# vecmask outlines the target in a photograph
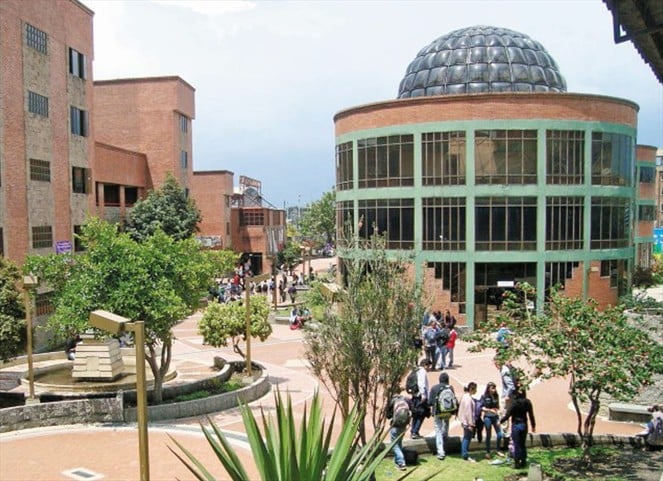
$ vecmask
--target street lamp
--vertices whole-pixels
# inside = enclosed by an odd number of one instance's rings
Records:
[[[27,343],[28,374],[29,382],[29,392],[28,403],[34,402],[34,380],[33,357],[32,319],[31,311],[32,305],[29,291],[38,285],[38,278],[33,275],[28,275],[23,277],[23,289],[25,313],[26,317]]]
[[[89,320],[90,325],[114,335],[118,335],[124,332],[133,332],[135,336],[136,356],[136,381],[137,403],[137,417],[139,436],[140,481],[149,481],[149,456],[148,433],[147,402],[145,360],[145,334],[143,321],[137,321],[133,322],[126,318],[104,310],[96,310],[90,313]]]

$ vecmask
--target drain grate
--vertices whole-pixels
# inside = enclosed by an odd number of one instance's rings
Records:
[[[78,467],[70,470],[65,471],[64,470],[62,474],[73,479],[77,481],[93,481],[101,479],[104,477],[103,475],[82,467]]]

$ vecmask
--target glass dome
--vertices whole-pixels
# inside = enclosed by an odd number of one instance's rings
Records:
[[[566,83],[555,61],[540,44],[526,35],[507,29],[489,26],[475,26],[467,28],[460,29],[438,38],[421,50],[407,68],[405,76],[400,83],[398,98],[405,98],[438,95],[488,92],[566,92]]]

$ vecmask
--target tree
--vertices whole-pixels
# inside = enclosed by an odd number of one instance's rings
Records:
[[[343,417],[350,416],[350,398],[361,414],[359,435],[362,442],[366,442],[366,416],[369,415],[374,431],[381,431],[385,425],[385,412],[388,401],[399,389],[403,375],[416,363],[419,350],[413,347],[413,339],[418,333],[423,310],[421,286],[413,280],[405,269],[406,260],[387,258],[384,237],[375,236],[368,241],[351,241],[355,249],[352,255],[342,256],[345,269],[345,286],[337,295],[338,309],[329,304],[317,329],[305,332],[306,356],[314,373],[332,393]]]
[[[205,343],[215,347],[227,346],[230,339],[234,351],[244,357],[244,353],[239,346],[240,341],[246,341],[246,306],[241,302],[232,302],[223,304],[216,302],[212,302],[208,306],[199,322],[199,332],[203,337]],[[268,321],[270,309],[265,296],[252,296],[249,303],[250,317],[250,328],[252,337],[265,341],[272,332],[272,328]]]
[[[172,350],[172,327],[197,308],[201,294],[209,285],[215,267],[209,256],[193,238],[177,241],[158,230],[142,242],[136,242],[127,234],[118,232],[117,227],[94,218],[83,227],[81,241],[86,248],[84,252],[73,257],[64,255],[30,256],[26,262],[26,267],[53,288],[55,311],[47,323],[64,333],[85,331],[90,328],[88,323],[89,313],[97,309],[103,309],[133,320],[144,320],[146,329],[146,359],[154,376],[153,401],[160,404],[162,398],[162,383],[170,365]]]
[[[336,237],[336,223],[335,200],[335,194],[333,190],[324,193],[320,199],[312,203],[308,206],[299,223],[302,236],[307,238],[319,240],[321,244],[328,244],[334,242]]]
[[[277,256],[277,265],[284,265],[286,269],[291,271],[301,260],[301,250],[299,245],[288,239],[283,247],[278,251]]]
[[[26,339],[26,326],[24,320],[25,311],[21,299],[21,294],[17,288],[17,283],[20,282],[20,274],[18,268],[10,261],[0,255],[0,358],[5,361],[23,351]]]
[[[197,225],[202,219],[200,212],[192,199],[188,197],[185,191],[170,172],[160,188],[149,192],[147,198],[136,203],[127,219],[125,230],[134,240],[144,241],[158,230],[162,230],[166,234],[176,240],[182,240],[191,237],[197,230]]]
[[[285,403],[277,390],[275,414],[276,419],[262,412],[263,435],[251,410],[247,405],[241,403],[240,408],[249,443],[255,458],[257,470],[262,481],[368,481],[374,478],[374,472],[393,446],[383,445],[379,436],[374,436],[370,442],[360,447],[354,437],[361,418],[355,409],[344,423],[336,444],[330,454],[332,429],[326,428],[319,393],[315,393],[310,406],[310,412],[306,410],[298,430],[294,416],[290,396]],[[211,430],[201,426],[207,441],[232,481],[247,481],[252,480],[225,435],[218,426],[210,420]],[[200,481],[211,481],[215,479],[204,465],[180,443],[170,436],[183,455],[169,447],[171,451],[191,472]],[[415,471],[410,471],[396,480],[403,479]],[[328,425],[333,427],[334,415]],[[425,478],[432,478],[436,473]]]
[[[505,312],[494,321],[489,321],[482,331],[474,333],[471,338],[476,344],[475,350],[498,348],[498,358],[503,361],[507,359],[536,367],[534,373],[520,372],[521,381],[526,385],[534,376],[544,379],[569,376],[569,393],[576,412],[578,434],[582,440],[583,458],[588,462],[594,427],[601,403],[601,395],[606,394],[616,399],[625,401],[633,398],[641,388],[651,383],[653,374],[663,372],[663,348],[644,332],[627,321],[621,306],[600,311],[595,301],[567,297],[553,288],[543,313],[526,316],[512,314],[515,306],[521,314],[522,298],[511,304],[505,303]],[[499,348],[499,344],[493,339],[493,332],[501,322],[506,322],[511,331],[506,348]],[[583,415],[582,403],[589,403],[589,411]],[[531,286],[523,285],[524,293],[533,292]]]

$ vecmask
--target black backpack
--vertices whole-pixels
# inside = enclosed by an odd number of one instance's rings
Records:
[[[407,393],[411,395],[415,395],[419,393],[418,381],[417,374],[417,369],[413,369],[409,374],[406,379],[405,387]]]
[[[450,331],[448,328],[444,327],[439,331],[437,335],[437,339],[436,339],[438,343],[444,345],[448,342],[450,335]]]

